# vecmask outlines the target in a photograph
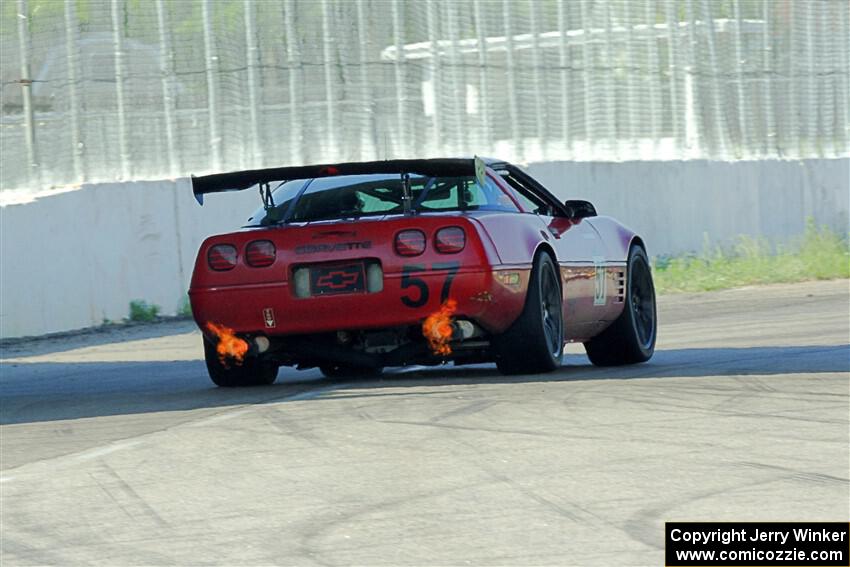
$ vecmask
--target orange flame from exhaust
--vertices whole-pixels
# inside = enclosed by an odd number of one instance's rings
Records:
[[[436,355],[448,356],[452,353],[450,342],[453,332],[452,324],[453,320],[452,316],[455,312],[457,308],[457,303],[454,299],[449,299],[441,305],[440,310],[427,317],[422,326],[423,335],[427,340],[432,351]]]
[[[228,366],[228,360],[233,360],[237,365],[241,365],[248,350],[249,346],[246,341],[235,336],[234,331],[226,326],[218,324],[209,321],[206,326],[207,330],[218,338],[218,342],[216,348],[221,363],[226,367]]]

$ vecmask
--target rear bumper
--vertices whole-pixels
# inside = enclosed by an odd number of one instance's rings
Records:
[[[449,297],[457,302],[456,316],[473,320],[490,333],[499,333],[507,329],[522,312],[531,267],[517,267],[474,269],[462,269],[447,283],[451,273],[440,269],[402,274],[385,274],[383,290],[379,292],[297,298],[287,282],[215,287],[193,287],[189,292],[194,318],[202,330],[209,321],[226,325],[241,334],[264,334],[269,336],[296,335],[349,330],[377,329],[419,324],[429,315],[439,309],[446,289]]]

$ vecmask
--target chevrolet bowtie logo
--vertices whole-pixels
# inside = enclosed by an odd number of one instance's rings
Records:
[[[316,287],[325,289],[336,290],[346,289],[356,284],[359,278],[360,273],[351,273],[340,270],[336,271],[333,271],[323,275],[316,282]]]

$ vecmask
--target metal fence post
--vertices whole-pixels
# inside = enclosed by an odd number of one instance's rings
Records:
[[[822,138],[824,148],[821,157],[840,157],[839,149],[840,116],[838,96],[836,92],[836,84],[840,82],[833,74],[836,66],[837,54],[833,52],[828,58],[824,57],[821,61],[821,91],[824,97],[819,97],[823,111],[822,115],[824,123]],[[831,11],[831,6],[824,5],[819,7],[821,33],[818,34],[818,51],[822,53],[829,53],[829,30]],[[827,74],[832,75],[831,77],[823,76]],[[850,44],[846,41],[845,46]]]
[[[75,2],[65,2],[64,7],[65,24],[66,58],[68,71],[69,93],[69,110],[74,178],[77,182],[82,182],[85,178],[84,155],[84,146],[80,123],[80,103],[78,77],[78,59],[77,48],[78,26]]]
[[[788,45],[787,49],[788,57],[788,67],[787,71],[788,81],[788,89],[787,93],[788,99],[786,111],[779,114],[785,119],[785,139],[784,150],[793,156],[799,151],[797,146],[792,153],[792,145],[798,143],[800,136],[798,113],[798,107],[799,103],[797,90],[798,86],[796,71],[796,58],[794,54],[796,49],[795,24],[797,20],[794,3],[789,3],[786,21],[788,34]]]
[[[819,79],[816,66],[813,47],[814,35],[813,31],[814,9],[815,2],[806,2],[806,10],[804,18],[805,24],[805,71],[807,75],[801,82],[804,88],[805,100],[804,109],[815,109]],[[807,113],[807,119],[803,125],[805,129],[803,137],[799,138],[800,144],[800,157],[813,154],[817,157],[824,157],[821,144],[820,117],[818,112]]]
[[[122,15],[123,9],[123,0],[112,0],[111,7],[113,45],[115,53],[116,108],[116,116],[118,128],[120,167],[121,178],[125,180],[131,178],[131,171],[129,146],[127,136],[127,121],[125,100],[124,79],[125,74],[124,63],[123,31],[124,23]]]
[[[683,147],[683,137],[680,124],[679,107],[679,68],[677,48],[682,43],[678,40],[680,33],[674,0],[667,0],[666,5],[666,12],[668,47],[669,69],[670,93],[671,101],[670,106],[671,126],[676,150],[680,151]]]
[[[627,1],[624,5],[624,15],[626,31],[626,45],[625,62],[627,69],[626,76],[627,120],[627,128],[629,143],[632,148],[636,147],[638,127],[636,122],[638,117],[637,106],[637,98],[635,84],[635,79],[636,71],[634,59],[634,54],[636,51],[634,40],[634,23],[631,10],[632,3]]]
[[[163,0],[156,0],[156,6],[159,41],[159,58],[160,78],[164,113],[168,170],[169,175],[174,176],[179,175],[180,163],[176,139],[175,126],[176,122],[175,113],[175,104],[172,85],[173,77],[173,59],[174,55],[170,39],[167,16]]]
[[[660,60],[658,40],[655,34],[656,7],[654,2],[647,3],[645,15],[648,27],[647,50],[650,72],[649,79],[651,118],[651,134],[653,146],[657,147],[661,135],[662,107],[660,77]]]
[[[686,0],[685,6],[686,10],[689,49],[688,50],[688,64],[685,69],[684,84],[685,111],[684,115],[685,127],[685,137],[690,156],[702,156],[703,141],[705,133],[704,123],[701,114],[698,109],[698,105],[701,101],[695,83],[694,77],[698,73],[696,26],[696,18],[693,0]]]
[[[401,11],[401,0],[392,0],[393,39],[396,55],[394,62],[394,73],[396,96],[397,101],[396,107],[398,142],[394,152],[400,155],[407,155],[408,147],[408,124],[406,112],[406,91],[403,44],[404,36],[404,26]]]
[[[512,21],[511,5],[513,0],[503,0],[503,19],[506,54],[506,75],[510,131],[510,135],[515,147],[515,159],[522,161],[524,157],[524,146],[519,119],[516,82],[516,72],[514,58],[514,39],[511,25]]]
[[[250,141],[247,145],[250,150],[249,162],[253,167],[257,167],[263,161],[261,157],[262,147],[260,139],[258,108],[259,102],[257,87],[257,70],[259,63],[259,47],[255,22],[256,18],[256,4],[254,0],[244,0],[244,14],[246,53],[247,86],[248,94],[249,128]]]
[[[450,99],[450,110],[454,117],[453,139],[448,147],[448,152],[455,154],[461,152],[461,148],[467,147],[468,143],[465,137],[469,130],[467,123],[467,110],[466,105],[467,93],[465,81],[461,81],[462,62],[459,56],[458,41],[458,28],[456,8],[455,4],[448,1],[445,5],[446,11],[446,28],[448,35],[447,53],[449,77],[451,84],[451,89],[456,95]],[[447,144],[443,144],[444,149]]]
[[[592,54],[588,52],[593,48],[590,39],[591,31],[590,18],[588,12],[588,0],[580,0],[580,9],[582,25],[582,62],[583,66],[584,110],[585,137],[588,151],[595,153],[595,133],[593,127],[593,115],[591,111],[594,101],[594,95],[593,82],[591,76],[591,60]]]
[[[289,108],[289,136],[290,142],[289,146],[290,155],[296,164],[303,164],[305,158],[302,148],[303,129],[299,90],[302,86],[301,62],[298,36],[295,23],[295,8],[293,0],[285,0],[284,9],[284,33],[286,40],[287,58],[289,74],[288,80]]]
[[[481,8],[481,0],[473,0],[474,24],[478,49],[478,62],[479,110],[481,118],[478,130],[479,148],[475,149],[482,153],[492,147],[491,132],[490,106],[489,101],[490,93],[488,75],[486,34],[484,28],[484,20]]]
[[[723,108],[722,91],[720,83],[722,77],[717,64],[716,42],[714,21],[708,0],[702,0],[701,5],[707,28],[708,54],[710,66],[713,71],[713,76],[711,80],[711,88],[713,101],[712,110],[713,121],[717,134],[718,151],[719,157],[727,158],[729,154],[727,135],[727,126],[725,118],[725,112]]]
[[[327,155],[324,159],[331,160],[339,159],[339,148],[337,132],[337,113],[335,95],[335,82],[333,76],[333,58],[334,38],[331,31],[331,20],[329,0],[322,0],[321,4],[322,22],[323,67],[326,95],[326,109]]]
[[[850,145],[850,49],[847,45],[850,45],[850,15],[842,5],[837,4],[838,17],[836,20],[839,26],[846,34],[835,34],[834,41],[841,55],[839,59],[840,69],[844,71],[838,73],[839,95],[840,99],[838,103],[843,117],[843,129],[840,140],[841,144],[837,149],[839,155],[846,156]]]
[[[748,109],[745,108],[746,104],[746,100],[744,92],[744,77],[745,73],[743,63],[744,56],[743,51],[743,44],[741,28],[743,21],[741,14],[739,0],[733,0],[733,8],[735,24],[734,38],[736,65],[737,76],[736,85],[738,125],[739,129],[739,146],[735,156],[740,159],[745,152],[749,152],[748,136],[750,131],[748,120]]]
[[[29,31],[30,16],[26,0],[18,0],[17,5],[18,14],[17,25],[20,54],[20,84],[22,88],[22,95],[25,132],[25,142],[27,151],[28,165],[31,180],[40,184],[40,168],[35,130],[34,113],[31,90],[32,86],[30,71],[29,46],[30,42]]]
[[[764,30],[762,36],[762,59],[764,77],[763,102],[765,118],[765,130],[763,152],[767,156],[771,149],[778,155],[778,142],[774,114],[774,99],[772,90],[773,76],[773,55],[771,47],[770,22],[771,22],[770,5],[769,0],[763,0],[762,9],[762,17],[764,21]]]
[[[214,171],[220,171],[222,167],[222,141],[219,130],[218,79],[218,58],[216,54],[215,43],[212,21],[212,9],[210,0],[202,0],[202,19],[205,55],[205,67],[208,96],[208,102],[207,106],[209,127],[209,138],[212,151],[211,156],[210,168]]]
[[[565,2],[559,1],[557,4],[557,23],[559,32],[558,55],[559,55],[561,102],[562,136],[566,153],[568,157],[572,157],[572,144],[569,117],[570,116],[569,107],[570,98],[569,94],[568,67],[568,49],[567,40],[568,24],[566,16],[566,9]]]
[[[427,12],[426,19],[427,34],[430,46],[430,70],[431,88],[433,95],[433,105],[432,124],[433,128],[431,152],[438,152],[443,138],[442,129],[442,111],[440,103],[441,95],[441,64],[438,37],[438,8],[435,0],[426,0],[426,8]]]
[[[603,90],[601,97],[605,112],[604,133],[604,145],[606,152],[618,159],[620,144],[617,129],[618,125],[616,103],[616,90],[614,84],[613,62],[615,59],[612,36],[612,23],[610,3],[605,3],[604,8],[605,21],[604,30],[604,50],[606,62],[604,66],[603,79]],[[657,64],[653,67],[657,69]]]
[[[534,89],[535,133],[541,154],[544,159],[547,155],[546,124],[546,107],[541,75],[541,56],[539,20],[539,0],[530,0],[530,27],[532,50],[532,82]]]
[[[370,38],[367,32],[365,0],[356,0],[357,33],[359,48],[359,79],[363,110],[366,114],[361,123],[360,148],[360,159],[367,160],[374,159],[376,146],[375,133],[375,110],[371,92],[371,83],[369,79],[369,64]]]

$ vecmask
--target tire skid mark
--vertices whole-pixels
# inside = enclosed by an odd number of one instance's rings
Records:
[[[480,470],[498,482],[509,486],[520,493],[560,516],[581,523],[585,523],[589,520],[597,522],[619,530],[618,526],[604,517],[592,512],[573,502],[569,503],[570,508],[542,495],[530,488],[521,484],[509,476],[499,472],[478,458],[474,458],[470,461]],[[454,442],[466,448],[465,452],[473,457],[477,455],[479,447],[453,434],[450,439]]]
[[[541,495],[511,478],[492,469],[479,462],[475,462],[477,467],[489,475],[495,480],[501,483],[509,486],[514,490],[560,516],[568,519],[574,522],[585,524],[589,518],[598,519],[597,515],[588,513],[586,510],[573,505],[578,511],[571,510]]]
[[[581,524],[595,523],[604,525],[622,532],[620,527],[603,516],[595,513],[574,502],[570,502],[565,505],[543,495],[529,487],[524,485],[507,475],[500,473],[479,459],[474,459],[474,463],[476,467],[498,482],[504,484],[559,516]],[[455,442],[466,447],[470,450],[469,454],[474,455],[476,447],[462,439],[453,438]]]
[[[164,520],[146,500],[142,497],[106,462],[101,462],[96,470],[89,472],[88,475],[107,496],[131,519],[138,522],[143,518],[147,518],[151,520],[161,528],[171,528],[170,524]]]
[[[850,485],[850,479],[844,478],[822,473],[809,472],[781,466],[747,461],[740,461],[729,464],[740,467],[776,471],[781,471],[786,472],[788,478],[792,478],[799,481],[826,484],[837,484],[843,486]]]
[[[769,417],[815,423],[838,424],[845,423],[841,420],[823,419],[792,416],[784,415],[780,413],[745,412],[732,409],[723,409],[726,404],[718,403],[708,407],[697,403],[693,404],[684,404],[672,403],[668,397],[658,398],[649,397],[642,399],[635,396],[630,396],[609,394],[607,398],[624,401],[652,408],[662,409],[666,412],[677,410],[693,417],[695,413],[708,417],[720,415],[732,417],[741,417],[754,418]],[[741,394],[748,399],[754,398],[756,394]],[[783,411],[790,412],[801,411],[795,407]],[[819,412],[824,408],[819,407],[808,410]],[[734,396],[727,399],[741,399]]]
[[[741,385],[743,390],[762,393],[767,392],[773,393],[778,391],[773,387],[767,384],[757,375],[747,374],[749,375],[743,375],[733,376],[732,379],[736,382]]]
[[[381,423],[441,428],[466,431],[494,433],[501,434],[505,433],[510,434],[525,435],[537,437],[559,437],[549,433],[538,431],[512,429],[479,427],[455,425],[451,424],[416,421],[394,420],[379,419],[374,421]],[[590,439],[599,439],[596,437],[587,437]]]
[[[336,517],[330,517],[324,523],[316,518],[309,518],[312,524],[309,530],[300,537],[300,545],[303,554],[323,565],[331,567],[340,563],[320,559],[321,549],[313,543],[339,527],[354,522],[361,518],[380,512],[385,512],[397,507],[407,505],[413,502],[425,501],[431,498],[445,496],[461,491],[480,486],[487,483],[476,482],[453,487],[430,490],[400,497],[389,498],[376,503],[369,504],[347,513],[338,512]]]
[[[747,483],[701,491],[683,498],[677,501],[668,501],[657,506],[641,509],[627,519],[621,529],[625,532],[634,540],[660,550],[664,549],[663,523],[662,518],[676,517],[669,513],[679,507],[719,495],[728,496],[736,491],[758,486],[761,487],[769,483],[781,481],[783,477],[775,477],[770,479],[761,479]]]
[[[327,441],[315,433],[316,427],[305,426],[303,421],[294,420],[278,409],[272,408],[264,408],[260,415],[263,421],[282,434],[305,442],[317,448],[329,448]]]
[[[63,555],[61,556],[48,549],[44,549],[24,544],[19,541],[10,538],[7,533],[4,533],[3,542],[3,556],[8,557],[14,557],[18,565],[28,564],[37,565],[60,565],[67,564],[69,560]]]
[[[498,401],[486,400],[479,400],[466,404],[459,408],[453,409],[432,417],[428,421],[431,423],[439,423],[446,419],[453,417],[458,417],[469,416],[486,410],[498,404]]]
[[[0,484],[15,480],[18,476],[10,473],[20,472],[29,468],[52,463],[56,467],[59,463],[68,464],[76,464],[101,458],[111,453],[124,450],[142,443],[161,434],[184,428],[203,427],[216,424],[242,415],[261,405],[313,399],[336,389],[336,387],[326,387],[299,392],[277,398],[260,400],[250,405],[231,406],[212,415],[205,415],[191,420],[178,423],[144,433],[113,441],[105,445],[67,454],[29,462],[3,471],[0,475]]]

